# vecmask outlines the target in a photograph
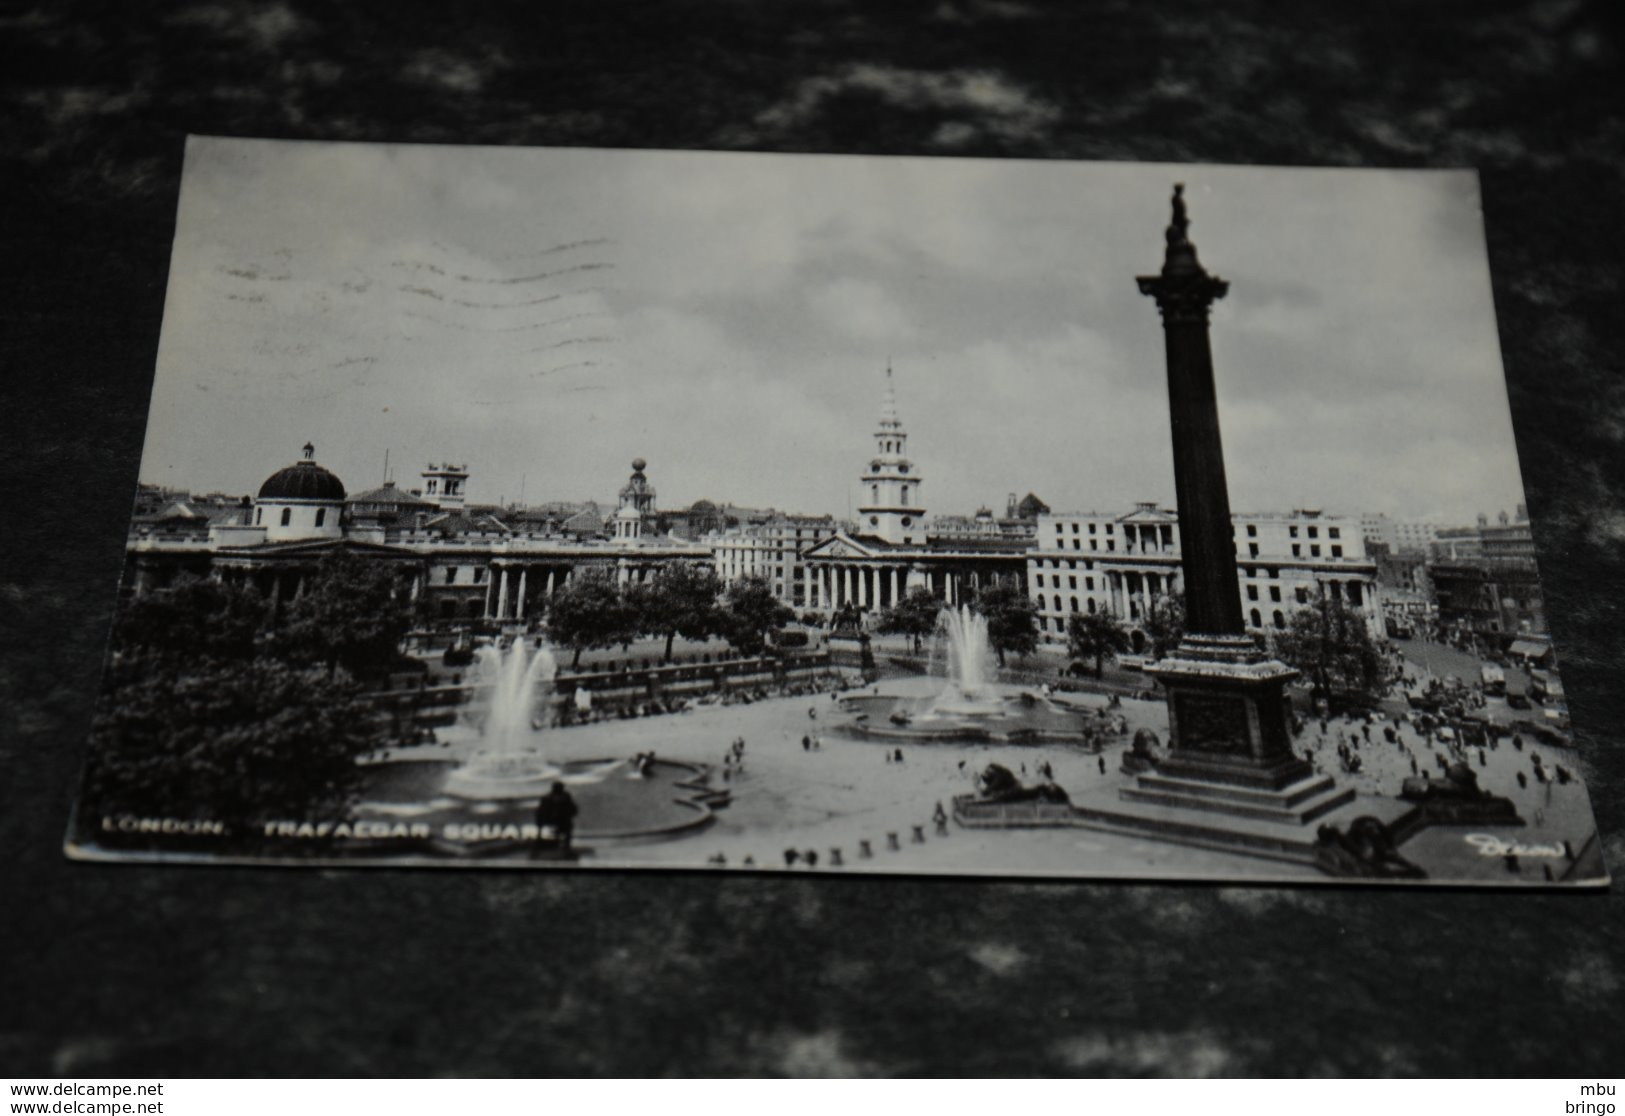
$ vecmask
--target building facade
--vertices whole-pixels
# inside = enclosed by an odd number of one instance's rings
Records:
[[[799,609],[810,605],[809,577],[802,556],[804,552],[836,533],[834,517],[779,514],[763,523],[744,525],[715,532],[701,540],[711,550],[719,577],[726,585],[745,578],[762,578],[780,602]]]
[[[1036,541],[1027,558],[1027,589],[1038,607],[1041,639],[1064,645],[1069,617],[1076,613],[1110,612],[1128,627],[1136,651],[1148,640],[1143,624],[1155,600],[1183,592],[1177,513],[1143,502],[1127,513],[1053,513],[1039,516]],[[1307,508],[1284,514],[1237,514],[1232,517],[1241,605],[1248,629],[1260,632],[1285,629],[1293,611],[1327,595],[1362,613],[1374,637],[1382,634],[1381,611],[1375,590],[1377,566],[1367,557],[1359,522]]]
[[[422,494],[404,493],[388,484],[347,499],[342,481],[315,461],[313,447],[306,445],[303,459],[270,475],[249,507],[213,518],[180,507],[133,521],[127,548],[124,592],[135,596],[172,584],[183,575],[213,577],[252,585],[273,602],[297,597],[323,557],[343,550],[395,568],[402,588],[425,623],[525,625],[541,617],[549,598],[577,577],[594,572],[624,585],[647,581],[670,563],[712,564],[712,551],[706,546],[643,532],[653,496],[638,462],[621,504],[636,515],[636,528],[614,539],[572,533],[554,517],[504,519],[500,511],[466,503],[467,467],[430,465]]]

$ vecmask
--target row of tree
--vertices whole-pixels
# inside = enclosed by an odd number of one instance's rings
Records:
[[[721,636],[739,655],[759,655],[766,647],[770,634],[794,618],[793,611],[778,601],[763,578],[746,578],[724,587],[712,567],[683,564],[666,565],[649,581],[620,586],[607,574],[587,573],[574,578],[550,600],[544,619],[549,639],[556,645],[573,650],[572,668],[578,666],[583,650],[627,644],[645,635],[665,638],[664,661],[671,661],[675,638],[702,640]]]

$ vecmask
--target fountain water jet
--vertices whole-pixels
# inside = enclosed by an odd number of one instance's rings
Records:
[[[993,656],[986,617],[962,604],[958,609],[946,608],[939,614],[938,629],[945,636],[947,686],[916,715],[921,719],[991,716],[1002,712],[1003,704],[993,682]]]
[[[483,800],[534,797],[554,780],[572,781],[561,769],[546,760],[535,721],[539,688],[550,686],[557,669],[556,659],[546,647],[529,648],[523,640],[515,641],[505,654],[494,646],[479,649],[478,668],[485,710],[480,744],[468,760],[447,775],[443,790],[458,797]]]

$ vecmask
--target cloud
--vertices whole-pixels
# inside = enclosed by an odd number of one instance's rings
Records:
[[[888,291],[875,282],[857,279],[839,279],[824,285],[811,293],[807,305],[829,328],[848,338],[895,347],[913,343],[915,331],[905,312],[893,299]]]
[[[760,113],[756,122],[776,132],[798,129],[824,112],[832,102],[855,95],[877,98],[894,108],[959,114],[958,127],[945,137],[939,130],[939,141],[957,146],[979,131],[1010,141],[1037,141],[1060,117],[1059,109],[994,71],[975,69],[926,71],[860,62],[833,73],[803,79],[786,100]]]

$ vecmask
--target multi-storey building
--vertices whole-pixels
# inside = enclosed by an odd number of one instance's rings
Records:
[[[1109,612],[1125,622],[1137,651],[1145,645],[1144,619],[1156,598],[1182,592],[1177,514],[1143,502],[1127,514],[1088,512],[1039,516],[1036,542],[1028,554],[1027,589],[1038,606],[1041,636],[1049,643],[1065,643],[1067,621],[1073,613]],[[1282,514],[1234,514],[1238,583],[1247,626],[1261,632],[1286,628],[1293,611],[1327,595],[1363,613],[1373,634],[1381,635],[1381,616],[1375,593],[1376,565],[1366,555],[1359,523],[1354,519],[1328,516],[1313,508]]]
[[[809,602],[807,571],[802,559],[803,552],[835,534],[837,525],[831,516],[777,514],[763,523],[738,526],[708,535],[702,542],[711,548],[719,576],[727,585],[743,578],[758,577],[767,582],[778,600],[793,607],[805,607]]]
[[[1366,513],[1360,517],[1360,526],[1363,539],[1368,545],[1379,544],[1387,547],[1389,552],[1396,555],[1427,554],[1432,544],[1437,540],[1439,525],[1430,522],[1395,520],[1383,513]]]
[[[359,494],[351,505],[341,480],[314,460],[314,448],[307,445],[303,459],[271,475],[248,506],[214,519],[182,507],[131,523],[124,590],[134,596],[171,583],[182,573],[250,583],[273,601],[299,595],[306,577],[327,554],[344,551],[396,568],[402,587],[427,621],[518,624],[536,619],[554,593],[585,571],[599,571],[623,584],[646,581],[668,563],[710,564],[713,556],[708,547],[642,532],[654,498],[639,463],[622,497],[621,538],[581,537],[553,518],[502,517],[501,510],[466,504],[466,467],[429,466],[422,496],[385,487]]]

